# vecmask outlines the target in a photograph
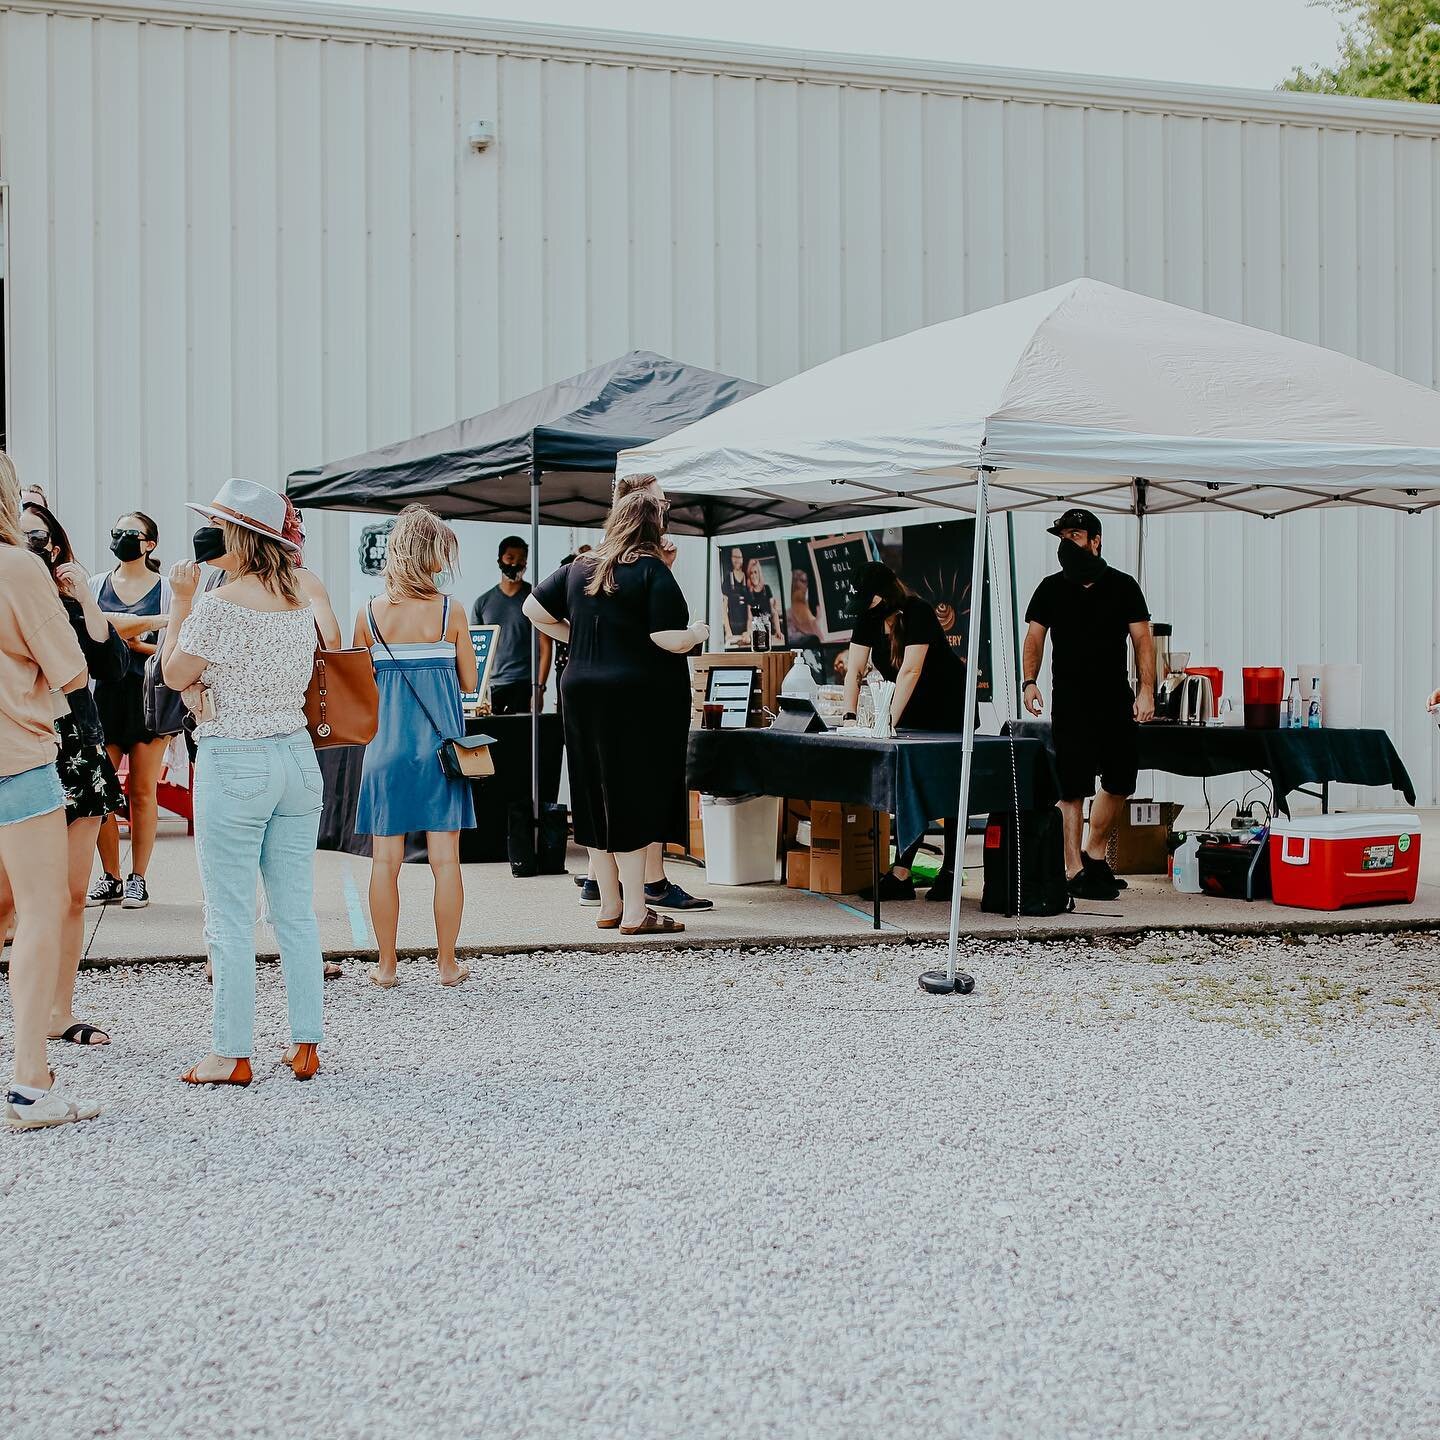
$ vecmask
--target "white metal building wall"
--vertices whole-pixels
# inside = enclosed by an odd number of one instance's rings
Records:
[[[0,169],[9,234],[11,448],[23,474],[49,483],[84,555],[99,559],[110,519],[137,504],[158,515],[172,556],[189,530],[180,504],[233,472],[276,482],[288,469],[438,426],[637,346],[771,383],[838,352],[1083,274],[1345,350],[1432,386],[1437,376],[1440,117],[1430,108],[856,61],[523,27],[289,6],[223,8],[0,0]],[[1426,799],[1436,798],[1435,735],[1419,704],[1439,666],[1435,549],[1440,518],[1350,512],[1271,523],[1221,516],[1155,522],[1148,547],[1151,600],[1195,653],[1233,673],[1239,664],[1361,659],[1373,720],[1391,727]],[[1022,591],[1047,568],[1050,543],[1032,517],[1019,521]],[[497,121],[498,144],[472,154],[464,132],[479,117]],[[328,566],[348,567],[343,523],[326,525]]]

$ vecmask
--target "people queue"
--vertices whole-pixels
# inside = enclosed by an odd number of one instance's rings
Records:
[[[301,1081],[318,1073],[323,1035],[323,966],[312,879],[324,785],[303,709],[318,646],[338,648],[341,632],[323,583],[303,566],[303,525],[285,497],[257,483],[231,479],[199,514],[192,559],[159,573],[157,525],[141,511],[120,515],[110,535],[114,566],[98,578],[84,572],[42,490],[21,488],[13,463],[0,451],[0,921],[13,920],[9,973],[16,1059],[3,1114],[10,1129],[40,1129],[95,1118],[99,1107],[71,1096],[48,1065],[48,1042],[104,1046],[111,1036],[73,1011],[87,903],[145,907],[166,736],[157,732],[149,692],[161,686],[180,699],[194,762],[193,817],[212,981],[211,1048],[180,1077],[192,1086],[247,1085],[254,1079],[255,895],[260,882],[279,947],[291,1036],[280,1060]],[[533,591],[521,579],[529,555],[513,537],[500,547],[501,583],[477,603],[477,612],[527,645],[532,623],[548,662],[553,641],[566,648],[561,694],[578,838],[591,857],[580,900],[597,906],[596,927],[638,936],[671,936],[685,927],[665,911],[709,908],[664,876],[663,844],[686,838],[685,747],[691,701],[685,655],[708,638],[707,626],[693,623],[671,570],[676,548],[664,532],[668,506],[656,482],[643,476],[620,487],[600,545],[572,557]],[[455,532],[422,506],[407,507],[389,535],[381,594],[356,614],[352,643],[371,652],[378,695],[378,730],[364,753],[357,831],[373,838],[370,910],[379,953],[369,979],[387,990],[396,983],[400,867],[407,833],[425,831],[432,875],[439,981],[451,987],[469,978],[456,956],[464,898],[457,837],[475,821],[469,785],[448,775],[437,752],[465,730],[461,694],[476,690],[479,668],[466,617],[446,593],[459,556]],[[132,859],[122,879],[117,814],[126,808],[120,769],[126,767]],[[102,874],[86,889],[97,848]],[[646,727],[627,721],[644,704]]]
[[[181,1077],[196,1086],[252,1083],[255,986],[254,904],[259,881],[278,941],[291,1030],[282,1060],[301,1081],[318,1073],[323,1032],[323,962],[313,900],[313,866],[324,787],[303,708],[318,645],[337,649],[342,632],[322,582],[303,566],[303,525],[286,498],[257,483],[232,479],[200,514],[193,559],[159,575],[155,522],[136,510],[119,517],[110,537],[116,565],[102,577],[87,576],[42,491],[21,491],[12,463],[0,452],[0,919],[14,921],[10,977],[15,1029],[15,1075],[6,1097],[6,1124],[31,1129],[92,1118],[98,1111],[56,1086],[46,1058],[47,1041],[104,1046],[110,1035],[73,1012],[86,901],[145,906],[155,792],[165,742],[147,710],[147,667],[184,701],[195,761],[193,813],[213,982],[211,1049]],[[523,579],[529,549],[515,536],[499,546],[500,583],[476,601],[476,617],[501,628],[501,654],[526,655],[533,625],[544,658],[562,657],[559,695],[569,767],[575,840],[590,854],[580,902],[597,908],[596,927],[630,936],[675,936],[686,927],[669,912],[709,907],[665,878],[662,847],[686,839],[685,750],[692,701],[686,656],[709,640],[671,573],[676,548],[665,532],[669,505],[653,476],[621,481],[600,544],[571,556],[533,590]],[[470,977],[456,956],[464,904],[458,834],[476,823],[469,784],[447,771],[439,752],[466,729],[461,695],[477,690],[479,666],[466,616],[447,594],[459,559],[455,532],[423,506],[406,507],[389,533],[381,594],[358,611],[351,638],[374,662],[379,727],[364,753],[356,831],[373,839],[369,903],[378,956],[368,978],[383,990],[395,985],[404,837],[424,831],[432,875],[438,980],[451,987]],[[1108,825],[1134,784],[1133,725],[1146,718],[1154,680],[1144,600],[1134,582],[1101,560],[1099,519],[1077,510],[1055,525],[1062,570],[1042,583],[1028,611],[1025,706],[1040,709],[1035,678],[1047,639],[1054,641],[1056,725],[1071,892],[1096,899],[1118,893],[1103,855]],[[844,670],[847,713],[856,713],[861,676],[872,667],[895,685],[891,718],[911,730],[958,731],[963,725],[963,667],[932,608],[887,567],[873,563],[857,579],[858,606]],[[734,562],[731,588],[747,591],[747,610],[779,629],[779,604],[759,575]],[[914,898],[914,844],[881,876],[881,899]],[[128,766],[132,864],[122,881],[115,817],[123,802],[117,771]],[[950,898],[959,861],[959,827],[951,824],[930,899]],[[1137,699],[1122,685],[1126,639],[1134,642],[1142,684]],[[506,708],[521,711],[534,702],[529,681],[507,680]],[[1101,788],[1082,847],[1081,812],[1098,775]],[[92,853],[98,845],[103,874],[87,893]],[[792,586],[792,609],[808,608],[808,594]]]

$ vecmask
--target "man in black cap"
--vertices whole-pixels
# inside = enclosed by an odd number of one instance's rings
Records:
[[[1109,567],[1101,555],[1101,523],[1093,513],[1077,508],[1066,511],[1048,532],[1059,537],[1060,573],[1047,576],[1036,589],[1027,611],[1028,628],[1023,651],[1025,709],[1036,716],[1044,709],[1038,682],[1047,634],[1053,638],[1052,675],[1053,738],[1061,791],[1067,872],[1072,895],[1088,900],[1114,900],[1122,887],[1105,860],[1109,837],[1138,778],[1136,725],[1154,717],[1154,646],[1147,603],[1135,578]],[[1126,637],[1134,645],[1139,692],[1132,694],[1128,674]],[[1088,837],[1082,850],[1084,801],[1093,796]]]

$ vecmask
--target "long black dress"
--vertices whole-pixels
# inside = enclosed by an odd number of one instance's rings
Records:
[[[622,854],[659,842],[684,842],[687,826],[685,763],[691,704],[689,672],[685,657],[661,650],[649,637],[654,632],[684,629],[690,621],[684,596],[664,562],[650,555],[616,568],[617,591],[590,596],[584,592],[596,562],[588,554],[561,568],[536,587],[533,595],[549,614],[570,625],[569,659],[560,685],[575,837],[579,845]]]

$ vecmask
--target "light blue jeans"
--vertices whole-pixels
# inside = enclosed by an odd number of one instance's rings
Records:
[[[255,902],[257,872],[263,879],[269,915],[278,939],[293,1044],[321,1042],[323,1018],[323,964],[313,900],[313,868],[324,783],[308,732],[259,740],[199,739],[194,794],[197,856],[207,909],[206,927],[213,970],[213,1052],[234,1059],[252,1055],[256,983]]]

